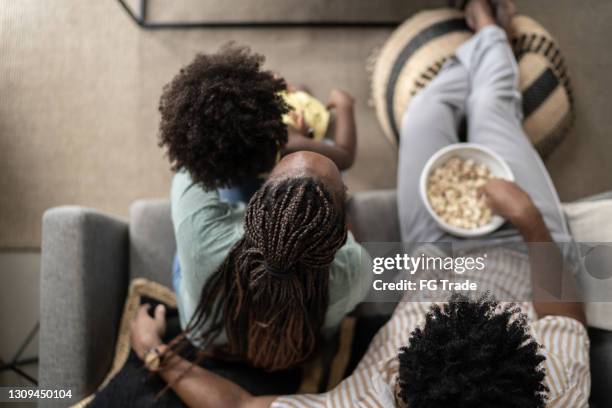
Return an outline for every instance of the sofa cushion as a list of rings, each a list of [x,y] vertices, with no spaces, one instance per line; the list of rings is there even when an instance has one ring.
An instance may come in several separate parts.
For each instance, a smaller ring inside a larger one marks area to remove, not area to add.
[[[595,253],[590,250],[600,244],[604,246],[612,247],[612,199],[589,201],[570,203],[563,205],[569,227],[572,235],[578,243],[585,260],[586,273],[578,278],[585,292],[585,309],[589,326],[612,331],[612,281],[612,269],[607,276],[602,276],[600,271],[589,270],[590,264],[587,260],[588,255]]]
[[[130,242],[130,278],[144,277],[172,288],[172,275],[171,270],[173,257],[176,250],[176,243],[170,213],[170,204],[168,200],[162,199],[155,200],[140,200],[133,203],[130,209],[129,238]]]
[[[347,211],[351,225],[353,231],[357,240],[361,242],[401,242],[398,217],[396,190],[377,190],[358,193],[352,196],[348,203]]]

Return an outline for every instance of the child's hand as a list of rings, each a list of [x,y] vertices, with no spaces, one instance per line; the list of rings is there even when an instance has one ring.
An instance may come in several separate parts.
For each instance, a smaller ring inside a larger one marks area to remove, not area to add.
[[[352,108],[354,103],[353,97],[344,91],[337,89],[333,89],[330,93],[328,105],[327,104],[328,109],[345,107]]]
[[[306,137],[309,136],[310,130],[309,126],[305,122],[303,113],[304,112],[300,113],[293,111],[289,113],[294,122],[294,125],[289,125],[290,128],[301,135]]]

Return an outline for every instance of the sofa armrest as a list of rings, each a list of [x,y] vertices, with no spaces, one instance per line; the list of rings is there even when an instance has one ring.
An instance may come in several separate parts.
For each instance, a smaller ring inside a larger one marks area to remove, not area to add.
[[[128,281],[128,227],[126,222],[90,209],[68,206],[50,209],[43,215],[41,261],[40,344],[39,383],[42,388],[60,388],[72,390],[72,404],[93,391],[100,384],[111,365],[119,322],[126,294]],[[43,406],[65,406],[67,402],[44,400]]]

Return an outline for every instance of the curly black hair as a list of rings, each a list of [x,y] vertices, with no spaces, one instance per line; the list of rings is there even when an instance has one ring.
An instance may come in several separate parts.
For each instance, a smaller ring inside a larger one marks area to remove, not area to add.
[[[190,64],[180,70],[172,82],[165,86],[160,101],[159,109],[161,114],[159,146],[166,148],[173,170],[187,169],[194,181],[208,189],[237,186],[271,170],[276,162],[278,150],[287,143],[287,130],[281,116],[288,112],[288,107],[278,92],[286,88],[284,80],[275,76],[272,72],[262,70],[263,56],[251,52],[250,48],[229,43],[213,54],[198,54]]]
[[[490,295],[485,295],[474,301],[463,295],[454,294],[443,308],[435,304],[427,315],[423,328],[418,328],[413,331],[407,347],[401,348],[399,355],[399,396],[409,408],[468,407],[545,407],[548,389],[543,383],[545,373],[541,364],[546,358],[539,353],[541,347],[529,333],[527,318],[516,305],[500,306]]]

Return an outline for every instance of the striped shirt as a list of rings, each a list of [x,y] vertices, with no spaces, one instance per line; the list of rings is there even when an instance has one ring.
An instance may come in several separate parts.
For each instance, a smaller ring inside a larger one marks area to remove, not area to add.
[[[271,408],[296,408],[353,407],[384,408],[396,406],[396,387],[399,365],[397,357],[399,349],[407,344],[411,333],[415,328],[423,325],[425,316],[434,302],[428,301],[406,301],[406,295],[404,301],[400,302],[388,323],[374,337],[366,353],[352,374],[331,391],[321,394],[310,394],[283,396],[273,402]],[[543,348],[542,353],[546,358],[543,364],[546,373],[545,383],[549,389],[547,407],[588,407],[588,398],[590,393],[589,340],[584,326],[579,322],[571,318],[559,316],[547,316],[538,320],[531,303],[520,303],[521,308],[531,322],[530,329],[534,338]],[[516,294],[529,289],[529,261],[526,255],[510,250],[499,249],[488,252],[489,265],[494,267],[496,273],[488,275],[496,277],[487,288],[499,299],[503,299],[504,294],[512,293]]]

